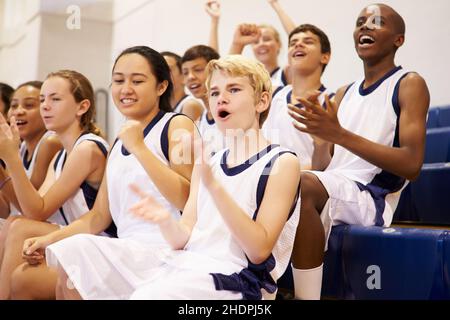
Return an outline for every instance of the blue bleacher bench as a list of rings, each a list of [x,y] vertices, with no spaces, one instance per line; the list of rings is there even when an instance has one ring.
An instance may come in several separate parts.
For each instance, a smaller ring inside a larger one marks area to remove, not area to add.
[[[388,228],[341,225],[333,228],[328,244],[328,250],[325,255],[322,291],[322,298],[327,299],[386,300],[450,300],[450,231],[443,229],[429,229],[394,227]],[[293,282],[285,282],[279,287],[293,289]]]

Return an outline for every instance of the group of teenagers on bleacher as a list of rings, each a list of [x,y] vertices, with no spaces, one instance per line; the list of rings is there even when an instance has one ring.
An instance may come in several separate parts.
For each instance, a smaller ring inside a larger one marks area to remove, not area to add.
[[[63,70],[50,73],[43,82],[31,81],[12,89],[0,87],[4,116],[0,116],[0,217],[4,217],[0,223],[0,299],[273,299],[277,291],[277,281],[291,262],[297,299],[320,299],[324,253],[331,227],[338,224],[389,226],[403,187],[419,175],[423,160],[429,93],[423,77],[396,66],[393,58],[405,39],[405,24],[401,16],[389,6],[380,4],[365,7],[357,18],[353,36],[356,50],[363,63],[364,77],[333,92],[322,84],[321,77],[330,59],[331,49],[327,35],[316,26],[305,24],[296,27],[276,0],[269,0],[289,35],[287,67],[279,67],[277,57],[281,44],[276,30],[268,25],[241,24],[236,29],[229,54],[221,59],[217,51],[217,28],[221,9],[217,0],[208,0],[206,7],[212,19],[210,46],[200,45],[188,49],[181,58],[172,52],[158,52],[146,46],[129,47],[119,54],[112,69],[111,94],[116,107],[126,119],[111,147],[94,123],[95,111],[94,90],[88,79],[77,71]],[[252,45],[256,60],[239,55],[246,45]]]

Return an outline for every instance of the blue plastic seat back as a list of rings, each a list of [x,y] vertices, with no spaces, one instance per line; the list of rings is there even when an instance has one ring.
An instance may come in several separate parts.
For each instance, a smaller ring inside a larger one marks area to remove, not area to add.
[[[436,108],[430,108],[428,112],[427,124],[427,128],[436,128],[439,126],[438,121],[439,108],[435,107]]]
[[[427,130],[426,137],[425,155],[424,159],[424,163],[429,163],[450,162],[450,156],[449,152],[450,148],[450,127],[446,128],[439,128],[431,129]]]
[[[446,225],[450,225],[450,164],[442,163],[435,164],[427,164],[423,166],[419,178],[411,183],[411,193],[413,204],[417,217],[417,221],[427,224]]]
[[[444,106],[446,107],[441,107],[439,108],[438,117],[438,126],[441,127],[450,127],[450,106]]]

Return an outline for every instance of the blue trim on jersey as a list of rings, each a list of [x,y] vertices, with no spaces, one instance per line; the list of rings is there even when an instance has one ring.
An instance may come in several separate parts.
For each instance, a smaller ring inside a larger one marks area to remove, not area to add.
[[[108,152],[108,151],[103,143],[100,142],[100,141],[88,139],[88,141],[91,141],[95,143],[101,151],[104,156],[106,157]]]
[[[395,112],[397,116],[396,123],[396,127],[394,141],[393,146],[396,147],[400,147],[399,138],[399,127],[400,113],[401,111],[399,101],[399,97],[400,83],[402,79],[406,77],[409,73],[405,73],[398,81],[394,89],[392,100],[392,104]]]
[[[224,290],[241,292],[244,300],[261,300],[262,296],[261,289],[264,288],[268,293],[274,293],[278,286],[270,274],[270,272],[274,269],[276,262],[272,254],[266,261],[257,265],[248,261],[248,267],[243,269],[238,273],[234,273],[230,275],[226,275],[218,273],[209,273],[213,278],[216,290]]]
[[[182,114],[174,114],[166,123],[162,131],[160,139],[161,149],[163,154],[168,162],[170,161],[169,156],[169,150],[168,133],[170,122],[173,121],[171,120],[177,116],[185,116]]]
[[[96,189],[90,185],[85,181],[79,187],[83,190],[83,195],[89,210],[92,209],[95,202],[98,191],[98,189]],[[103,143],[99,141],[92,139],[88,139],[84,141],[90,141],[94,142],[103,154],[106,159],[107,156],[107,150]],[[55,172],[58,165],[60,159],[65,150],[63,148],[59,153],[56,159],[54,166]],[[67,225],[69,224],[67,219],[64,213],[63,206],[59,210],[63,218]],[[61,166],[61,172],[63,168],[67,159],[67,154],[66,152],[63,162]],[[83,133],[77,140],[80,138],[87,133]]]
[[[292,89],[287,93],[286,98],[286,102],[287,104],[291,104],[292,98],[291,99],[292,93]]]
[[[279,86],[279,88],[278,86],[272,94],[272,99],[274,98],[276,94],[280,92],[284,87],[283,86]]]
[[[341,102],[349,90],[354,84],[356,82],[352,82],[354,83],[349,84],[345,90],[345,91],[341,100]]]
[[[96,189],[90,185],[86,182],[83,182],[81,186],[83,193],[84,198],[89,209],[90,211],[93,207],[98,193],[98,189]],[[112,237],[117,237],[117,228],[113,220],[106,230],[105,231],[105,234],[106,233]],[[64,220],[65,220],[66,224],[68,224],[68,223],[61,208]]]
[[[399,66],[394,68],[388,72],[382,77],[373,84],[367,88],[365,90],[364,87],[365,80],[361,82],[361,86],[360,84],[359,91],[360,95],[364,96],[368,95],[377,89],[383,82],[394,74],[402,68],[403,67]]]
[[[282,70],[281,75],[281,81],[283,85],[284,86],[288,85],[288,83],[284,70]]]
[[[385,198],[388,194],[399,191],[402,187],[405,181],[405,179],[394,175],[383,170],[381,173],[375,176],[374,180],[370,183],[368,185],[364,185],[358,182],[355,182],[361,191],[368,191],[373,199],[376,209],[375,226],[383,226],[384,224],[383,213],[386,205]]]
[[[292,104],[292,88],[288,93],[286,97],[286,100],[287,104]],[[304,106],[300,103],[296,103],[298,104],[293,105],[299,108],[304,108]]]
[[[111,153],[112,151],[119,140],[119,138],[116,138],[111,148],[110,147]]]
[[[212,125],[216,124],[215,123],[215,122],[214,118],[210,120],[209,118],[208,120],[207,111],[205,114],[205,119],[207,123],[207,124]]]
[[[175,104],[175,105],[172,110],[174,111],[185,98],[189,96],[186,94]],[[179,111],[182,112],[182,110]]]
[[[287,151],[283,151],[273,156],[271,160],[267,163],[259,179],[257,187],[256,196],[256,209],[253,215],[252,220],[256,221],[256,220],[264,195],[268,180],[272,169],[277,159],[282,155],[286,153],[290,153],[296,156],[295,152]],[[294,202],[288,217],[288,220],[292,214],[295,207],[296,202],[298,198],[298,194],[294,200]]]
[[[159,110],[158,114],[154,117],[146,127],[143,132],[144,137],[144,139],[147,135],[151,130],[158,122],[164,115],[166,113],[162,110]],[[121,151],[123,156],[129,156],[130,154],[126,148],[122,145]]]
[[[82,189],[84,198],[89,209],[90,210],[92,209],[95,202],[98,191],[98,190],[93,187],[90,185],[85,181],[81,184],[80,188]]]
[[[269,152],[274,148],[280,146],[275,144],[271,144],[264,149],[259,152],[255,155],[254,155],[243,163],[234,167],[230,168],[228,167],[227,162],[227,157],[229,153],[229,150],[227,150],[223,153],[222,158],[220,164],[223,171],[227,176],[233,176],[238,174],[244,171],[250,167],[250,166]]]
[[[293,92],[292,88],[287,94],[286,99],[287,104],[292,104],[292,90]],[[322,83],[321,85],[318,89],[318,92],[319,90],[322,94],[326,89],[326,88]],[[293,105],[299,108],[304,108],[304,106],[300,103],[296,103],[298,104]],[[323,106],[324,108],[326,107],[324,106]],[[330,98],[331,100],[331,97]]]
[[[98,189],[96,189],[90,185],[85,181],[81,184],[80,188],[81,188],[83,192],[84,198],[89,209],[92,209],[93,206],[98,192]],[[101,151],[105,158],[107,157],[107,150],[103,143],[99,141],[91,139],[86,140],[94,142]]]
[[[60,150],[57,156],[53,166],[54,171],[56,171],[59,161],[61,157],[65,150],[63,149],[61,150]]]
[[[278,70],[280,70],[280,67],[275,68],[270,74],[270,77],[273,77]]]
[[[22,160],[23,164],[23,166],[24,166],[26,170],[28,170],[32,161],[34,154],[34,152],[37,150],[34,150],[33,154],[30,159],[31,160],[27,161],[28,155],[28,149],[26,149]]]
[[[61,215],[62,216],[64,221],[66,225],[69,225],[69,223],[66,217],[64,212],[63,207],[60,207],[59,211]]]
[[[61,158],[65,151],[65,149],[63,149],[59,152],[54,164],[54,171],[56,171],[58,164],[61,159]],[[69,223],[66,217],[64,212],[63,207],[60,207],[59,209],[59,213],[60,213],[63,219],[67,226]],[[63,166],[64,166],[67,156],[67,154],[65,154],[63,161],[63,163],[61,169],[61,171]]]

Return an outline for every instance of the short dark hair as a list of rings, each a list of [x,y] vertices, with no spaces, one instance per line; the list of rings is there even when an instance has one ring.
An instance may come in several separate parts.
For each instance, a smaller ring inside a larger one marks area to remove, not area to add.
[[[317,36],[318,36],[320,42],[321,48],[321,53],[323,54],[327,53],[331,53],[331,47],[328,36],[319,28],[313,25],[309,24],[303,24],[301,25],[300,25],[290,32],[289,37],[289,44],[291,39],[295,34],[303,32],[304,33],[309,31]],[[322,72],[325,70],[326,66],[324,63],[323,67]]]
[[[4,111],[5,115],[7,114],[10,107],[11,98],[14,91],[14,88],[5,83],[0,83],[0,98],[3,102],[5,106],[5,110]]]
[[[172,57],[176,62],[176,64],[180,72],[181,72],[181,58],[178,54],[168,51],[164,51],[160,53],[163,57]]]
[[[214,49],[208,46],[204,45],[197,45],[188,49],[184,54],[181,60],[182,64],[186,62],[194,60],[199,58],[203,58],[208,62],[215,59],[219,59],[220,57],[219,53]]]
[[[170,102],[170,98],[172,94],[173,88],[173,84],[171,78],[171,74],[170,69],[166,61],[162,55],[158,52],[150,47],[144,46],[135,46],[126,49],[119,54],[114,63],[112,71],[114,69],[118,60],[123,56],[129,54],[138,54],[147,60],[150,68],[158,83],[162,83],[163,81],[167,81],[168,85],[164,93],[161,95],[159,105],[160,110],[167,112],[171,112],[172,108]]]

